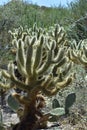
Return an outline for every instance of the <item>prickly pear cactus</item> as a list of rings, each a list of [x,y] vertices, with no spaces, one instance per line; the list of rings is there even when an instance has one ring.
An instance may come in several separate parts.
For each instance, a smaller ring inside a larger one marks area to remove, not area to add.
[[[56,108],[60,107],[60,104],[58,100],[56,99],[55,98],[52,102],[52,107],[53,109]]]
[[[69,112],[69,108],[72,106],[76,99],[76,94],[74,93],[69,94],[66,98],[65,103],[65,113],[68,114]]]
[[[56,108],[51,110],[49,113],[50,115],[59,116],[65,114],[65,109],[61,107],[60,108]]]
[[[10,94],[7,99],[8,106],[14,111],[17,112],[18,108],[19,110],[20,105],[16,99]]]
[[[49,110],[48,116],[49,114],[49,122],[56,122],[60,116],[64,115],[65,113],[65,109],[61,107],[53,109],[50,111]]]

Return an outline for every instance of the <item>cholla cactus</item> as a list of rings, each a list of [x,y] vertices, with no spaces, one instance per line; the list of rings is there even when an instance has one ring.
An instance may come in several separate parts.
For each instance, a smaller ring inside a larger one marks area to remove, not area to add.
[[[62,46],[67,46],[68,44],[67,36],[65,31],[64,28],[57,24],[56,24],[48,29],[47,28],[43,28],[39,27],[38,29],[36,22],[33,26],[33,28],[29,28],[29,29],[25,27],[24,29],[21,25],[20,27],[15,29],[12,31],[10,30],[9,32],[11,35],[13,39],[13,42],[12,43],[14,48],[16,49],[15,46],[15,40],[17,40],[21,38],[24,42],[25,38],[27,35],[31,37],[34,36],[38,37],[36,38],[39,39],[41,35],[44,35],[45,36],[47,41],[50,42],[51,40],[55,40],[56,44],[57,42],[57,47]]]
[[[54,25],[56,26],[50,27],[50,28],[48,32],[51,39],[55,40],[57,44],[57,46],[67,46],[68,42],[66,33],[64,29],[64,28],[57,24]]]
[[[13,93],[13,96],[24,106],[23,111],[23,113],[20,119],[20,123],[17,126],[17,130],[19,130],[23,127],[25,126],[25,129],[33,130],[39,128],[44,127],[44,123],[46,126],[46,121],[47,121],[49,117],[42,114],[44,113],[41,112],[41,108],[43,108],[45,104],[45,100],[43,95],[50,97],[51,96],[56,95],[59,90],[68,86],[72,81],[74,77],[73,73],[72,75],[71,73],[68,77],[67,74],[71,67],[71,64],[66,56],[65,48],[61,47],[58,50],[55,55],[55,49],[57,45],[57,42],[54,40],[50,40],[50,42],[46,39],[47,37],[40,35],[39,37],[35,36],[29,37],[31,36],[26,36],[24,42],[23,39],[15,40],[16,48],[17,49],[16,58],[17,66],[18,70],[22,76],[23,77],[23,81],[20,81],[15,75],[14,70],[15,66],[11,61],[8,66],[8,71],[3,70],[2,73],[3,76],[10,81],[8,85],[4,84],[5,83],[0,83],[0,86],[6,88],[6,89],[10,89],[15,87],[20,89],[26,91],[27,95],[23,96],[20,95],[16,93]],[[53,74],[54,68],[56,71],[56,76]],[[46,56],[43,63],[43,61],[44,53]],[[64,66],[64,68],[62,69],[60,68]],[[26,49],[25,47],[26,44]]]
[[[14,73],[14,64],[11,62],[8,66],[8,72],[4,71],[2,72],[4,77],[10,79],[15,85],[21,89],[22,89],[29,92],[33,89],[31,88],[35,88],[43,92],[43,91],[46,92],[45,94],[49,93],[50,96],[52,93],[53,92],[49,91],[51,86],[57,86],[52,89],[55,90],[55,93],[52,94],[54,94],[58,91],[60,90],[58,89],[65,86],[65,84],[68,80],[73,78],[69,77],[65,82],[63,81],[61,85],[61,82],[57,83],[58,78],[53,77],[52,72],[55,66],[57,67],[57,68],[62,66],[68,60],[66,56],[64,56],[64,48],[60,48],[57,55],[55,56],[54,52],[56,45],[55,41],[49,43],[44,44],[44,39],[43,35],[38,41],[34,36],[31,40],[28,35],[25,39],[26,44],[28,45],[26,53],[24,49],[24,44],[22,40],[20,39],[16,42],[17,44],[17,53],[16,57],[17,65],[18,69],[21,74],[25,79],[25,83],[22,82],[17,80]],[[46,60],[42,66],[42,60],[44,47],[45,49],[46,54],[47,52],[47,56]],[[64,86],[63,85],[64,82]],[[37,86],[39,87],[36,87]]]
[[[23,41],[25,38],[25,37],[28,33],[28,31],[21,26],[19,28],[15,28],[13,31],[9,30],[10,35],[11,33],[12,39],[14,39],[18,40],[20,37]]]
[[[69,59],[73,61],[73,62],[77,64],[82,64],[80,65],[84,66],[85,69],[87,69],[87,39],[83,39],[85,40],[81,40],[77,45],[76,41],[73,42],[70,49],[69,48],[68,55]]]

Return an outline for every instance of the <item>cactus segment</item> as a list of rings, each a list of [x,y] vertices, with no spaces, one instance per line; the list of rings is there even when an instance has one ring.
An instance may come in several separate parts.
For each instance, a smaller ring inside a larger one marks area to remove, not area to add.
[[[42,52],[44,40],[44,38],[45,37],[41,36],[39,45],[36,46],[35,61],[34,62],[33,70],[36,70],[39,66],[41,62],[42,58]],[[37,40],[37,42],[38,42],[38,41]]]
[[[65,109],[60,107],[61,108],[56,108],[50,111],[49,114],[53,116],[60,116],[65,114]]]
[[[64,70],[63,69],[63,73],[62,71],[63,76],[66,76],[70,69],[71,69],[72,65],[71,61],[70,63],[68,63]]]
[[[56,57],[55,58],[54,56],[53,63],[56,63],[60,61],[64,56],[64,48],[60,48]]]
[[[71,93],[66,97],[65,104],[65,113],[68,114],[69,113],[69,109],[73,104],[76,100],[76,94],[75,93]]]
[[[75,52],[74,54],[72,50],[68,50],[68,53],[67,53],[70,60],[77,64],[79,64],[79,61],[78,56],[75,55]]]
[[[47,58],[45,63],[37,70],[37,74],[41,75],[42,74],[47,71],[48,68],[50,67],[52,59],[51,60],[52,54],[52,49],[50,49],[47,53]]]
[[[68,58],[64,57],[57,63],[56,67],[58,67],[56,68],[60,67],[66,63],[67,59]]]
[[[35,43],[36,39],[34,36],[32,40],[31,41],[31,43],[28,35],[25,40],[28,45],[28,47],[26,57],[26,69],[28,76],[31,76],[32,74],[32,68],[33,54],[33,44]]]
[[[58,44],[59,44],[63,41],[65,37],[65,33],[62,33],[61,37],[58,39]]]
[[[46,96],[50,97],[56,95],[59,90],[59,88],[58,90],[55,86],[54,88],[50,90],[51,89],[47,89],[43,87],[42,90],[42,91]]]
[[[55,98],[52,102],[52,107],[53,109],[56,108],[60,107],[59,101],[56,99]]]
[[[9,106],[12,110],[16,112],[19,108],[20,107],[20,103],[19,105],[18,101],[16,101],[14,97],[10,94],[7,99],[7,102]]]
[[[23,77],[27,77],[27,73],[26,70],[18,60],[17,62],[17,67],[19,72]]]
[[[83,64],[85,66],[87,66],[87,61],[82,57],[78,57],[78,58],[82,65]]]
[[[9,84],[0,83],[0,88],[7,90],[11,87],[10,86]]]
[[[73,56],[70,56],[76,59],[78,58],[78,56],[73,49],[72,51],[71,49],[71,55]]]
[[[16,48],[18,48],[18,43],[16,39],[15,38],[12,42],[12,45]]]
[[[2,74],[6,79],[10,79],[11,77],[9,73],[8,73],[4,70],[3,69]]]
[[[9,73],[11,76],[12,77],[13,76],[14,78],[14,65],[11,61],[8,65],[8,69]]]
[[[25,58],[24,45],[23,41],[20,39],[19,38],[17,51],[16,59],[17,57],[16,61],[19,61],[22,66],[24,67],[25,65]]]
[[[83,47],[83,50],[86,57],[87,59],[87,49],[84,45]]]
[[[27,85],[21,81],[17,79],[17,78],[12,76],[11,79],[11,81],[15,84],[17,88],[27,91],[27,92],[31,90],[31,86]],[[14,87],[14,86],[13,85],[13,87]]]
[[[66,79],[61,82],[58,82],[57,84],[57,88],[61,88],[60,89],[65,87],[66,86],[67,86],[72,82],[73,78],[72,76],[68,76]]]

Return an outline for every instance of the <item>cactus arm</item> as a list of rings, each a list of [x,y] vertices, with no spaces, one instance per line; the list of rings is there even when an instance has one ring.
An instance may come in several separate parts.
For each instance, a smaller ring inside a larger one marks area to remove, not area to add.
[[[22,65],[18,59],[17,62],[17,66],[18,70],[23,77],[27,77],[27,73],[26,70]]]
[[[37,70],[35,69],[40,65],[42,57],[42,50],[44,41],[44,37],[42,35],[39,43],[39,45],[37,45],[36,51],[34,64],[33,69],[33,70]]]
[[[20,73],[23,77],[26,76],[25,63],[25,57],[24,48],[24,44],[22,40],[20,38],[18,42],[17,55],[16,56],[17,66]]]
[[[74,73],[68,76],[62,81],[59,82],[59,78],[55,78],[54,81],[55,84],[58,84],[56,85],[61,87],[65,85],[67,86],[69,82],[70,84],[71,82],[75,77],[75,74]]]
[[[73,58],[77,59],[78,57],[78,56],[74,50],[71,50],[71,54]]]
[[[63,41],[65,37],[65,33],[62,33],[60,38],[58,38],[58,44],[59,44]]]
[[[62,87],[57,86],[59,87],[57,87],[56,85],[55,87],[51,89],[49,88],[43,87],[42,92],[43,93],[47,96],[53,96],[57,94],[60,89],[62,89]],[[63,85],[63,88],[67,86],[65,86]]]
[[[59,28],[59,25],[56,25],[55,27],[54,34],[55,37],[57,42],[58,35],[59,36],[61,34],[62,30],[63,29]]]
[[[28,76],[32,75],[32,63],[33,49],[33,44],[34,44],[36,40],[35,36],[31,41],[31,44],[30,41],[29,37],[28,35],[25,39],[25,41],[28,46],[28,48],[26,58],[26,69]]]
[[[56,67],[58,67],[56,68],[60,67],[66,63],[67,59],[68,58],[64,57],[57,63]]]
[[[54,84],[52,75],[48,75],[42,83],[41,85],[41,89],[42,93],[43,93],[48,96],[52,96],[56,94],[57,93],[56,90],[57,92],[56,88],[55,84]],[[54,86],[54,88],[51,87]]]
[[[24,48],[24,44],[22,40],[20,38],[18,42],[17,55],[17,60],[21,62],[20,63],[24,68],[25,64],[25,57]]]
[[[42,82],[41,86],[44,87],[45,86],[46,87],[48,83],[48,81],[49,83],[52,77],[53,76],[49,75],[47,76],[46,76],[44,81]]]
[[[59,90],[55,88],[51,90],[43,88],[42,90],[42,94],[43,92],[46,96],[50,97],[48,96],[52,96],[56,95]]]
[[[59,59],[55,58],[55,61],[54,58],[54,50],[56,46],[56,44],[53,40],[50,45],[46,45],[49,47],[47,47],[48,49],[47,54],[47,58],[45,63],[37,70],[37,74],[42,74],[47,71],[47,70],[50,66],[51,65],[54,63],[57,63]]]
[[[67,77],[64,81],[60,82],[59,82],[55,85],[59,86],[56,88],[60,89],[64,88],[70,84],[72,82],[73,78],[74,77],[71,76]]]
[[[42,92],[43,93],[47,96],[53,96],[59,91],[55,85],[52,81],[52,79],[51,81],[49,76],[47,79],[47,80],[44,85],[43,85],[41,90]],[[55,87],[52,87],[53,86]]]
[[[18,47],[18,43],[16,39],[13,39],[12,43],[13,47],[17,49]]]
[[[86,66],[87,66],[87,59],[86,61],[83,57],[79,56],[78,58],[81,64],[82,64]]]
[[[11,76],[15,76],[14,71],[14,65],[11,61],[8,65],[8,72],[10,75]]]
[[[74,50],[68,50],[68,53],[67,53],[70,60],[77,64],[79,64],[80,63],[78,57],[73,51]]]
[[[72,66],[72,62],[69,62],[66,66],[65,68],[62,72],[63,76],[66,76],[69,71],[70,70]]]
[[[21,38],[24,42],[26,35],[27,37],[27,32],[23,32]]]
[[[17,88],[24,90],[28,92],[32,91],[34,89],[38,89],[36,90],[40,89],[41,84],[44,80],[44,78],[41,79],[33,82],[33,83],[29,85],[30,84],[26,84],[19,80],[15,77],[11,77],[11,82],[12,80],[13,84],[15,84]]]
[[[27,91],[30,91],[31,90],[31,86],[27,85],[21,81],[19,80],[15,77],[11,76],[11,78],[10,78],[13,83],[14,84],[15,84],[17,88]],[[13,85],[13,87],[14,87],[14,86]]]
[[[19,88],[23,90],[28,90],[29,89],[29,91],[31,87],[18,80],[14,75],[11,75],[5,71],[2,71],[2,75],[7,79],[9,79]],[[4,84],[1,85],[4,87]],[[8,84],[7,87],[8,89]],[[14,87],[14,86],[13,85],[13,87]],[[29,87],[30,88],[28,88],[28,87]]]
[[[52,62],[55,63],[59,62],[63,57],[64,55],[64,48],[60,48],[56,57],[54,58],[53,58]]]
[[[55,29],[53,33],[53,36],[56,42],[57,44],[58,42],[58,45],[63,41],[65,37],[65,33],[63,28],[58,25],[57,26],[56,24]]]
[[[73,44],[72,43],[72,47],[73,48],[69,49],[68,53],[68,56],[70,60],[77,64],[82,64],[83,66],[87,66],[87,48],[84,46],[85,40],[82,40],[77,44],[75,40]]]
[[[86,57],[87,59],[87,49],[84,45],[83,47],[83,50]]]
[[[2,73],[2,74],[6,79],[10,79],[11,77],[9,73],[7,71],[3,70]]]
[[[52,55],[52,51],[53,53],[52,48],[46,53],[48,54],[46,62],[37,70],[37,74],[40,74],[38,75],[42,74],[47,71],[47,70],[51,64],[52,59],[51,61]]]
[[[80,50],[82,42],[82,40],[80,40],[78,44],[77,49]]]
[[[2,75],[7,79],[10,79],[13,83],[14,84],[19,88],[24,90],[28,90],[28,86],[22,82],[18,80],[15,76],[14,71],[14,67],[13,63],[11,63],[8,65],[8,69],[9,73],[5,72],[7,71],[2,71]],[[14,88],[14,85],[13,86]],[[3,87],[4,87],[4,86],[3,85]],[[12,86],[11,85],[11,87],[12,87]]]
[[[0,88],[5,89],[9,89],[10,88],[10,84],[5,84],[0,82]]]
[[[50,80],[49,76],[48,78],[44,85],[43,84],[42,91],[43,93],[48,96],[52,96],[56,94],[57,94],[57,92],[61,89],[65,88],[66,87],[71,83],[74,78],[74,73],[71,77],[71,75],[69,76],[64,80],[60,82],[55,81],[57,82]],[[53,86],[55,87],[52,87]]]

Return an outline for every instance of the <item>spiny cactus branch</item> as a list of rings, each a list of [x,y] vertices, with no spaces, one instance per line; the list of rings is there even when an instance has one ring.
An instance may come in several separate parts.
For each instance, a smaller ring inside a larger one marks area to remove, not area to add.
[[[40,41],[36,41],[39,42],[36,46],[35,60],[34,61],[33,70],[36,70],[39,66],[41,62],[42,58],[42,52],[44,41],[44,37],[42,35],[40,38]]]
[[[64,48],[60,48],[58,51],[58,52],[57,56],[53,58],[52,62],[55,63],[59,62],[64,56]]]
[[[85,40],[81,40],[78,44],[75,40],[71,43],[71,47],[68,51],[68,56],[70,60],[77,64],[80,64],[86,68],[87,66],[87,46],[86,42],[87,44],[87,39],[83,39]]]
[[[7,90],[10,89],[10,84],[8,84],[0,83],[0,88]]]
[[[27,45],[28,43],[28,47],[26,57],[26,69],[28,76],[31,76],[32,74],[32,63],[33,49],[33,44],[35,43],[36,39],[34,36],[32,40],[31,41],[31,43],[28,35],[25,40],[26,42]]]

